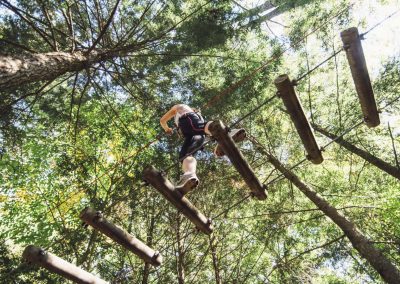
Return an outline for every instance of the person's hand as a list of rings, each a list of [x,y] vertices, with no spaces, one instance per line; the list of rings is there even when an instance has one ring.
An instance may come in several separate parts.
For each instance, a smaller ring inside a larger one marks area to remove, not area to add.
[[[166,132],[166,134],[170,136],[171,135],[173,134],[173,129],[172,128],[168,128],[165,132]]]

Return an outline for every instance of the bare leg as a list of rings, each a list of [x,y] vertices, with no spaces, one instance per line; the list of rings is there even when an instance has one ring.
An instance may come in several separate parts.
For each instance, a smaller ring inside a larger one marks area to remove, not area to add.
[[[204,131],[207,135],[211,136],[211,131],[210,133],[209,128],[210,124],[214,121],[208,121],[205,126]]]
[[[181,178],[176,187],[180,192],[184,195],[198,186],[199,182],[199,181],[196,175],[196,170],[197,162],[195,158],[191,156],[187,156],[183,161],[182,165],[182,169],[184,173],[181,177]]]
[[[185,158],[182,163],[182,169],[184,174],[189,173],[196,173],[196,170],[197,162],[195,158],[191,156],[189,156]]]

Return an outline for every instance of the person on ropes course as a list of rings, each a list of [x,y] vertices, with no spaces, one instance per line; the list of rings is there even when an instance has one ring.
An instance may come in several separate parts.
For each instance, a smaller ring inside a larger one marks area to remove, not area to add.
[[[208,128],[212,121],[206,122],[200,114],[196,110],[185,104],[176,104],[160,118],[160,123],[165,132],[169,135],[173,134],[173,129],[169,127],[167,123],[170,119],[174,118],[174,122],[180,135],[184,137],[184,142],[179,153],[179,159],[182,163],[183,174],[175,187],[185,194],[195,188],[199,185],[199,180],[196,173],[197,160],[192,156],[200,149],[203,144],[205,139],[205,135],[212,136]],[[232,129],[229,134],[235,142],[239,142],[245,139],[246,133],[244,129]],[[213,153],[218,157],[224,156],[224,153],[219,145],[217,145]]]

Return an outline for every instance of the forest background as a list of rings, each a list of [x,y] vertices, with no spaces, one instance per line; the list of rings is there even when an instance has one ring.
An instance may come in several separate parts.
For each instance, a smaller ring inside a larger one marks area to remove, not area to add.
[[[285,178],[279,166],[271,164],[271,154],[285,170],[291,171],[313,193],[317,193],[349,221],[368,241],[364,244],[375,248],[395,267],[400,265],[399,153],[400,119],[399,105],[400,73],[399,1],[335,1],[327,0],[225,1],[55,0],[0,0],[0,96],[0,172],[0,283],[66,283],[61,277],[23,262],[20,256],[26,245],[35,244],[113,283],[383,283],[378,271],[345,229],[314,200],[294,180]],[[162,134],[159,117],[177,101],[199,108],[207,119],[221,119],[228,125],[238,121],[259,144],[247,140],[239,147],[262,182],[267,185],[268,199],[261,201],[249,197],[246,185],[227,159],[215,159],[212,154],[213,142],[198,154],[198,174],[202,184],[187,196],[201,212],[213,220],[215,229],[211,237],[193,230],[193,226],[153,188],[143,186],[142,172],[146,165],[153,165],[160,170],[168,168],[168,178],[177,180],[180,173],[177,157],[181,140]],[[362,42],[381,118],[380,127],[368,128],[362,121],[362,114],[339,33],[355,25],[365,36]],[[315,165],[305,160],[305,150],[280,98],[270,99],[277,93],[273,81],[279,74],[288,74],[291,79],[299,78],[296,91],[313,126],[318,144],[325,147],[323,164]],[[163,254],[164,263],[155,269],[92,229],[83,227],[78,213],[88,205],[102,212],[106,217]],[[341,139],[332,142],[327,136],[343,134],[347,147]],[[327,62],[313,70],[328,57]]]

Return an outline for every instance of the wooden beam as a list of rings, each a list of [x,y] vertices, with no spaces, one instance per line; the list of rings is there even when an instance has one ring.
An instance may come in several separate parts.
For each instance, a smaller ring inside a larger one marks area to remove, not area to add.
[[[375,127],[379,125],[380,121],[376,103],[367,67],[361,43],[360,36],[356,27],[353,27],[341,32],[341,36],[342,40],[351,71],[351,72],[358,96],[360,102],[364,120],[368,127]]]
[[[228,157],[234,166],[241,175],[246,183],[249,187],[254,195],[260,200],[263,200],[267,198],[267,194],[265,189],[244,157],[228,133],[228,129],[221,121],[217,120],[212,122],[209,126],[209,130],[218,143],[222,148],[224,152]]]
[[[142,260],[155,266],[159,266],[162,262],[162,256],[156,251],[155,251],[139,240],[131,235],[127,232],[121,228],[110,222],[98,211],[88,207],[81,212],[80,217],[82,221],[91,226],[95,229],[99,231],[135,254],[141,258]]]
[[[144,169],[143,174],[143,179],[155,188],[170,202],[195,225],[201,231],[207,234],[211,234],[213,230],[213,227],[210,219],[206,218],[187,198],[183,196],[165,176],[152,166],[149,166]]]
[[[106,284],[109,283],[97,277],[90,273],[85,271],[78,267],[42,249],[42,248],[30,245],[25,248],[23,254],[23,258],[27,261],[34,264],[38,265],[50,271],[59,275],[75,282],[79,284]]]
[[[278,94],[282,99],[287,110],[295,126],[305,148],[307,152],[307,157],[311,162],[315,164],[319,164],[323,162],[323,158],[320,150],[316,141],[310,125],[305,115],[300,101],[295,92],[294,87],[287,74],[278,76],[275,80],[274,83],[278,90]]]

